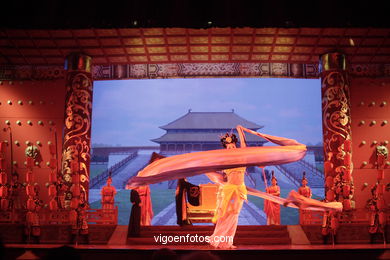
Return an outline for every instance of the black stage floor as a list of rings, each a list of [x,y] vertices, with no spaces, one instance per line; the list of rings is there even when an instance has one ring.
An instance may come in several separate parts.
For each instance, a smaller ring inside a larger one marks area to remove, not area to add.
[[[194,251],[208,251],[222,259],[238,259],[242,260],[257,259],[314,259],[312,260],[323,259],[333,260],[336,259],[353,260],[364,259],[390,259],[390,246],[382,244],[353,244],[347,245],[273,245],[251,246],[240,246],[236,249],[228,250],[220,250],[214,249],[209,246],[179,246],[123,245],[70,245],[71,249],[77,256],[69,258],[66,254],[56,254],[55,260],[63,259],[74,260],[79,259],[98,260],[102,259],[109,260],[132,259],[143,259],[141,260],[153,259],[152,255],[161,248],[167,247],[176,252],[179,257],[184,256]],[[48,244],[7,244],[5,250],[4,259],[16,259],[28,250],[41,259],[45,259],[58,247],[64,245]]]

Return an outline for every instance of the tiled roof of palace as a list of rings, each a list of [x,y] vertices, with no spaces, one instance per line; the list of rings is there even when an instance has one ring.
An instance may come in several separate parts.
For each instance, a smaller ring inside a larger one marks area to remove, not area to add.
[[[253,122],[247,120],[241,117],[232,111],[233,112],[189,112],[183,116],[165,125],[160,127],[165,130],[176,129],[234,129],[237,125],[241,125],[245,127],[250,129],[257,130],[264,127]]]

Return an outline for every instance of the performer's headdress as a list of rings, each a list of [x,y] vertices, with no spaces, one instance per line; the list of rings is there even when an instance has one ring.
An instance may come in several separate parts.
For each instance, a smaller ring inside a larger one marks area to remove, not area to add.
[[[112,172],[113,171],[109,171],[109,174],[107,180],[111,180],[112,182],[112,176],[111,178]]]
[[[227,144],[231,144],[232,143],[236,144],[238,141],[238,140],[235,134],[233,133],[229,134],[229,133],[224,134],[226,135],[221,136],[221,140],[220,138],[221,143],[225,149],[227,146]]]
[[[275,179],[277,181],[276,177],[274,176],[274,172],[273,169],[271,173],[272,175],[271,180]]]
[[[303,173],[302,182],[304,180],[308,181],[306,177],[306,173],[304,170]]]

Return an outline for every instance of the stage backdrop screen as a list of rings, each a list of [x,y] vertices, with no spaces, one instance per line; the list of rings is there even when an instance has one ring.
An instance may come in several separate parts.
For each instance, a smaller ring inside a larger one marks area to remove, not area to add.
[[[231,132],[238,123],[262,133],[295,139],[307,145],[308,151],[304,159],[296,163],[266,167],[266,180],[269,184],[272,170],[274,172],[281,190],[281,196],[286,196],[290,190],[299,188],[304,170],[313,192],[313,197],[319,199],[323,198],[323,163],[321,97],[321,89],[320,80],[314,79],[215,78],[214,79],[158,79],[144,80],[98,81],[94,83],[93,95],[91,183],[96,183],[90,187],[90,198],[91,208],[100,208],[100,190],[104,182],[97,183],[92,181],[100,175],[112,172],[113,184],[118,191],[115,200],[119,208],[118,224],[127,225],[130,213],[129,190],[124,190],[127,180],[148,164],[153,151],[168,157],[176,154],[223,148],[219,142],[219,137],[226,132]],[[156,225],[176,225],[175,200],[176,181],[170,181],[151,185],[152,202],[155,217],[152,223]],[[250,197],[249,204],[243,206],[243,211],[253,215],[253,221],[239,218],[239,224],[265,224],[262,199]],[[265,191],[263,174],[256,167],[247,168],[246,185]],[[281,214],[282,224],[298,224],[298,211],[282,207]],[[271,145],[260,138],[253,136],[247,139],[250,146]],[[210,182],[205,175],[188,178],[192,184],[198,185]]]

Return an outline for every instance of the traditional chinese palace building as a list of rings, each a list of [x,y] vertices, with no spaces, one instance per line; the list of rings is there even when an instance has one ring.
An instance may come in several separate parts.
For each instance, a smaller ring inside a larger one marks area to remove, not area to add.
[[[178,153],[196,151],[201,151],[217,149],[221,149],[220,136],[225,133],[233,131],[238,136],[236,129],[235,129],[238,124],[254,131],[256,131],[264,127],[239,116],[233,110],[230,112],[192,112],[190,109],[187,114],[159,128],[167,131],[163,136],[152,140],[160,145],[160,153]],[[248,146],[262,146],[267,141],[257,136],[249,134],[246,137]]]

